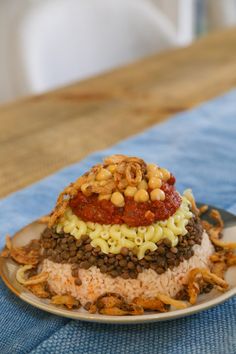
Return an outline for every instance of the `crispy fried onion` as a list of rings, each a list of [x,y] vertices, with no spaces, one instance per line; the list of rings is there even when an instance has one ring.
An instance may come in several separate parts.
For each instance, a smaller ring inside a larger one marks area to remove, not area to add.
[[[100,314],[117,316],[130,315],[139,315],[143,314],[144,311],[142,307],[136,304],[132,303],[127,303],[122,296],[119,295],[115,293],[106,293],[98,297],[95,304],[97,309]]]
[[[189,297],[189,300],[190,304],[195,304],[198,296],[200,292],[200,283],[203,283],[202,276],[198,269],[192,269],[189,274],[188,277],[188,282],[187,289]]]
[[[63,192],[61,192],[57,200],[55,207],[50,216],[50,218],[48,222],[48,227],[52,227],[55,223],[59,217],[63,215],[69,203],[70,199],[76,196],[79,190],[83,184],[91,180],[89,173],[86,173],[80,177],[73,183],[66,187]]]
[[[229,252],[226,257],[226,259],[227,263],[226,263],[228,267],[233,266],[235,266],[236,264],[236,255],[231,252]]]
[[[10,250],[12,247],[11,239],[9,235],[6,235],[5,242],[5,247],[2,251],[0,256],[6,258],[10,256]]]
[[[89,302],[87,303],[86,303],[84,307],[89,313],[93,314],[97,312],[97,308],[95,303],[91,303]]]
[[[115,293],[106,293],[98,297],[97,302],[96,300],[96,305],[98,309],[101,309],[105,307],[117,307],[122,306],[123,303],[124,305],[124,299],[119,295]]]
[[[79,308],[81,305],[79,301],[80,300],[75,299],[73,296],[69,295],[56,295],[52,297],[51,302],[52,304],[57,305],[63,305],[67,307],[69,309],[75,308]]]
[[[28,279],[25,278],[25,272],[33,268],[33,266],[31,265],[24,265],[17,270],[16,275],[16,280],[21,284],[26,286],[28,285],[32,285],[42,283],[46,281],[48,277],[48,273],[47,272],[43,272],[32,277]]]
[[[71,184],[61,193],[60,194],[57,200],[55,207],[50,216],[50,218],[48,222],[48,227],[52,227],[59,217],[63,215],[69,203],[69,201],[72,197],[76,195],[80,187],[83,184],[82,181],[86,182],[85,181],[84,176],[81,176],[76,182]]]
[[[9,257],[10,253],[8,249],[6,248],[4,248],[1,252],[0,257],[7,258]]]
[[[232,266],[235,266],[236,264],[236,254],[229,250],[223,250],[213,254],[210,256],[210,260],[212,263],[212,270],[211,268],[212,273],[213,273],[222,278],[224,278],[224,274],[227,269]]]
[[[158,293],[160,294],[157,294],[157,298],[165,304],[168,305],[170,305],[178,309],[183,309],[188,307],[187,303],[183,301],[177,300],[174,299],[166,295],[162,294]]]
[[[228,285],[226,281],[219,277],[214,274],[207,269],[202,269],[201,271],[203,278],[203,280],[207,283],[214,285],[216,285],[219,290],[221,291],[225,291],[228,287]]]
[[[199,210],[196,204],[193,194],[191,189],[188,189],[184,191],[183,195],[187,198],[191,205],[191,208],[193,212],[195,215],[199,215]]]
[[[141,159],[134,157],[127,157],[124,159],[119,163],[118,164],[116,169],[114,173],[114,180],[118,189],[123,190],[125,189],[127,185],[134,186],[141,182],[143,175],[145,174],[146,166],[145,162]]]
[[[200,216],[208,211],[209,208],[208,205],[201,205],[203,206],[199,207],[198,211],[199,209],[199,216]]]
[[[38,240],[32,240],[28,245],[21,247],[13,247],[11,239],[9,235],[7,235],[6,238],[6,246],[3,252],[3,256],[9,256],[18,263],[20,264],[27,265],[36,265],[39,263],[40,259],[40,244]]]
[[[120,180],[119,180],[117,184],[117,188],[121,191],[124,191],[125,189],[128,185],[128,181],[124,178]]]
[[[12,244],[11,240],[10,235],[7,235],[6,238],[6,246],[9,251],[12,249]]]
[[[208,234],[208,232],[213,226],[213,225],[209,223],[209,222],[205,220],[201,220],[201,223],[205,231],[207,231]]]
[[[109,180],[107,181],[93,181],[85,183],[83,187],[83,194],[87,195],[85,196],[89,196],[93,193],[102,194],[107,195],[105,194],[110,194],[115,190],[116,186],[115,182],[113,180]]]
[[[141,315],[143,314],[143,310],[137,306],[133,306],[129,305],[129,307],[127,310],[123,310],[123,309],[117,307],[107,308],[102,308],[99,312],[100,314],[112,316],[116,316],[133,315]]]
[[[142,178],[142,172],[141,165],[137,163],[131,162],[132,163],[127,163],[126,170],[125,168],[125,173],[126,179],[129,185],[134,186],[135,186],[141,182]]]
[[[116,186],[114,181],[113,180],[109,180],[107,181],[103,181],[99,182],[95,181],[96,182],[91,182],[91,191],[92,193],[103,194],[110,194],[114,191]]]
[[[38,222],[44,224],[48,225],[48,224],[50,220],[50,215],[46,215],[42,216],[42,217],[38,219]]]
[[[211,268],[211,272],[218,276],[219,277],[223,279],[224,279],[224,275],[226,270],[227,270],[227,266],[225,262],[217,262],[213,263],[213,264]]]
[[[37,265],[39,261],[39,257],[40,255],[39,250],[35,249],[32,249],[28,251],[28,247],[21,247],[17,248],[13,248],[10,250],[10,254],[11,258],[15,260],[16,262],[20,264],[31,265]]]
[[[35,295],[40,298],[48,298],[52,295],[46,289],[47,282],[43,282],[41,283],[33,284],[26,286],[28,290],[32,292]],[[33,278],[34,277],[30,278],[33,279]]]
[[[63,215],[71,199],[76,196],[81,187],[83,188],[83,193],[89,196],[93,193],[102,194],[110,194],[118,188],[120,190],[124,190],[128,184],[133,186],[138,184],[141,181],[146,169],[146,165],[143,160],[135,157],[129,157],[122,155],[113,155],[104,159],[104,164],[99,164],[92,167],[90,171],[86,173],[67,187],[64,190],[59,196],[57,200],[56,205],[49,218],[48,223],[49,228],[53,226],[59,217]],[[102,168],[112,164],[116,164],[116,169],[113,178],[103,181],[96,181],[95,178]]]
[[[222,234],[224,223],[220,214],[217,210],[213,209],[212,209],[210,213],[210,217],[215,221],[215,225],[213,225],[208,222],[204,221],[202,222],[203,226],[206,230],[209,235],[211,242],[216,246],[221,247],[221,248],[230,250],[231,249],[236,249],[236,243],[227,243],[223,242],[220,238]]]
[[[228,288],[228,284],[221,278],[209,271],[208,269],[204,268],[194,268],[189,272],[188,277],[187,288],[189,297],[189,301],[192,305],[196,303],[197,297],[200,292],[201,288],[204,283],[212,284],[217,286],[218,290],[223,291],[224,291]]]
[[[111,164],[116,164],[118,165],[122,163],[123,162],[138,163],[145,167],[146,166],[145,162],[141,159],[137,157],[129,157],[125,155],[117,154],[116,154],[105,158],[103,161],[104,162],[104,166],[113,165]]]
[[[150,311],[148,310],[152,311],[167,312],[168,310],[168,306],[165,305],[160,299],[156,298],[152,298],[152,299],[140,297],[136,297],[132,302],[137,305],[141,307],[145,310]]]
[[[107,166],[111,164],[118,164],[122,162],[127,159],[127,156],[119,154],[113,154],[115,155],[110,155],[112,156],[107,157],[103,160],[105,165],[107,165]]]
[[[125,174],[126,166],[126,162],[124,161],[119,164],[118,164],[114,173],[114,181],[117,187],[118,186],[120,185],[121,181],[125,179],[126,181]]]
[[[98,311],[101,314],[117,316],[126,315],[139,315],[143,314],[144,310],[166,312],[169,310],[169,304],[179,309],[187,308],[187,304],[185,302],[176,300],[162,294],[158,294],[156,298],[151,298],[153,299],[142,297],[137,297],[133,299],[131,303],[127,303],[122,296],[115,293],[106,293],[98,298],[95,304]]]

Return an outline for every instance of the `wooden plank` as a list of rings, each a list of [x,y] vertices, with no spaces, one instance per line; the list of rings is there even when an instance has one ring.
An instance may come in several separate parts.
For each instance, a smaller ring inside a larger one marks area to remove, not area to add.
[[[97,149],[103,149],[118,141],[166,119],[173,114],[190,108],[204,101],[212,98],[236,86],[236,28],[226,31],[212,34],[203,38],[186,48],[172,50],[165,53],[153,56],[103,75],[45,94],[31,97],[0,107],[0,142],[1,146],[0,159],[0,196],[3,196],[38,180],[69,164],[74,163]]]

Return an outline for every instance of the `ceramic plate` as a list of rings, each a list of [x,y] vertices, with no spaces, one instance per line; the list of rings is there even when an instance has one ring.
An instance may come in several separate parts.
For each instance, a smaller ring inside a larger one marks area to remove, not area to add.
[[[125,316],[121,317],[117,316],[108,316],[97,314],[90,314],[83,309],[75,310],[70,310],[50,304],[48,300],[38,298],[21,286],[15,279],[16,270],[18,266],[14,261],[4,258],[0,258],[0,273],[5,284],[20,298],[30,304],[45,311],[61,316],[67,317],[73,319],[95,322],[129,324],[131,324],[169,320],[190,315],[210,308],[225,301],[236,294],[236,267],[230,267],[226,273],[226,280],[230,286],[228,291],[224,293],[213,290],[207,294],[199,295],[196,305],[187,308],[182,310],[175,310],[165,313],[159,313],[149,312],[139,316]],[[14,235],[13,242],[15,246],[22,246],[29,242],[32,239],[39,238],[45,226],[36,221],[22,229]],[[236,241],[236,216],[233,215],[223,210],[219,210],[224,220],[225,224],[224,235],[223,239],[226,241]]]

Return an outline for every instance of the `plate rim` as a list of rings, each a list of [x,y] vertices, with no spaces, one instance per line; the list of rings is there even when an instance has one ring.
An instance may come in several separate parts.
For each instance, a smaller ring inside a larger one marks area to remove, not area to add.
[[[35,295],[28,291],[20,293],[16,287],[10,281],[4,271],[4,265],[10,260],[7,258],[0,257],[0,275],[3,281],[8,288],[10,290],[19,298],[34,307],[52,314],[75,320],[80,320],[84,321],[111,324],[128,324],[147,323],[172,320],[192,315],[211,308],[224,302],[230,298],[236,295],[236,286],[222,294],[211,300],[192,306],[183,309],[171,311],[164,313],[146,313],[142,315],[134,316],[130,315],[126,316],[112,316],[93,314],[86,313],[69,310],[54,306],[43,302],[42,299],[36,297]],[[44,225],[39,220],[35,220],[17,231],[11,238],[15,240],[27,229],[39,225]],[[30,294],[30,297],[26,295],[24,294]],[[225,211],[229,214],[232,214]]]

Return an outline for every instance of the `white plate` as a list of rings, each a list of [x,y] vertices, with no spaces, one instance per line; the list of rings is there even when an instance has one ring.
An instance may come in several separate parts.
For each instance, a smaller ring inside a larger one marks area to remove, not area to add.
[[[10,259],[4,258],[0,258],[0,274],[3,280],[10,290],[11,290],[20,298],[30,304],[45,311],[61,316],[67,317],[72,319],[96,322],[126,324],[128,323],[133,324],[169,320],[190,315],[210,308],[225,301],[236,294],[236,267],[230,267],[226,273],[226,280],[229,285],[229,290],[224,293],[214,290],[207,294],[200,295],[196,304],[185,309],[181,310],[172,310],[166,313],[161,313],[147,312],[142,315],[136,316],[108,316],[97,314],[90,314],[83,309],[75,310],[70,310],[50,304],[48,300],[38,298],[19,284],[16,280],[15,276],[18,265]],[[26,244],[32,239],[39,238],[41,233],[45,226],[37,222],[33,222],[15,234],[13,238],[13,242],[15,246],[21,246]],[[224,241],[236,241],[236,217],[226,212],[221,210],[225,222],[224,237]]]

